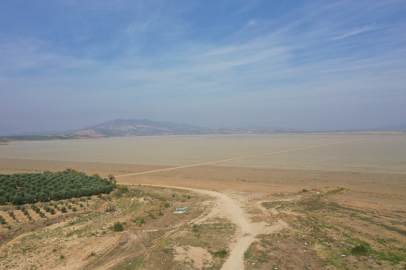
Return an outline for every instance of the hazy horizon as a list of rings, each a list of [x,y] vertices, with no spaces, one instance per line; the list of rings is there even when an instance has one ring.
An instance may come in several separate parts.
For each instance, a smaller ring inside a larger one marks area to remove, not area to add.
[[[185,123],[202,127],[237,127],[256,126],[289,127],[312,131],[331,130],[364,130],[406,124],[406,34],[406,2],[397,0],[385,1],[286,1],[282,2],[262,1],[118,1],[96,0],[87,1],[65,0],[56,2],[19,0],[0,2],[0,127],[21,132],[66,131],[84,128],[115,119],[149,119],[162,122]]]

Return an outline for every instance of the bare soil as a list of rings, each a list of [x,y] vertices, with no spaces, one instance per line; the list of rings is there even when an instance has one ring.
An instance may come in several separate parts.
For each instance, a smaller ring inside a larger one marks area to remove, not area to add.
[[[293,166],[295,159],[312,158],[326,164],[356,159],[362,155],[345,158],[355,144],[336,148],[334,154],[328,152],[327,148],[288,155],[293,164],[266,168],[265,163],[277,159],[277,155],[255,165],[255,158],[250,162],[224,165],[210,164],[163,171],[183,164],[163,165],[153,165],[25,159],[0,158],[0,173],[42,172],[46,170],[59,171],[69,167],[91,174],[97,173],[104,177],[111,173],[116,175],[119,183],[130,187],[130,193],[121,197],[109,196],[112,200],[93,198],[88,208],[79,211],[73,216],[56,215],[45,222],[30,211],[33,221],[14,210],[18,222],[11,219],[5,211],[0,213],[14,229],[2,227],[1,231],[6,239],[0,238],[0,268],[11,269],[121,269],[344,269],[406,269],[406,189],[404,159],[405,137],[397,134],[398,150],[393,144],[382,141],[380,145],[370,146],[365,138],[360,147],[372,155],[383,153],[394,153],[394,157],[381,162],[375,155],[369,162],[367,154],[363,156],[365,163],[354,161],[354,166],[339,164],[335,167],[312,165],[303,161],[297,162],[298,166]],[[173,208],[163,208],[161,196],[175,206],[188,206],[187,215],[173,214]],[[116,221],[125,222],[124,232],[114,232],[108,228]],[[146,223],[139,227],[133,222],[137,217],[146,219]],[[325,134],[318,134],[328,143],[335,143]],[[137,189],[149,194],[140,197]],[[146,174],[133,175],[145,171],[157,171]],[[116,208],[115,212],[105,212],[112,207]],[[344,155],[339,158],[333,156],[340,153]],[[357,247],[361,247],[362,253],[357,253]],[[196,163],[191,160],[184,165]],[[159,216],[159,210],[166,212]],[[371,164],[377,164],[375,170]]]

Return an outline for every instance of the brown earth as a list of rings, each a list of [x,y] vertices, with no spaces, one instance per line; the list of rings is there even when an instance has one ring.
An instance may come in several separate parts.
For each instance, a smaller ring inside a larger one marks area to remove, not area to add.
[[[403,248],[406,244],[406,176],[402,174],[362,172],[307,170],[291,170],[220,166],[210,165],[139,175],[117,177],[119,183],[128,185],[137,184],[171,186],[205,190],[201,193],[217,197],[217,203],[212,205],[211,212],[206,218],[227,218],[238,225],[238,229],[233,238],[227,244],[227,249],[231,251],[228,258],[244,255],[244,269],[251,269],[302,269],[306,268],[319,269],[351,269],[355,266],[360,269],[402,269],[405,264],[402,258],[406,258]],[[98,163],[90,162],[41,161],[37,160],[4,159],[0,160],[0,174],[51,171],[60,171],[70,167],[90,174],[99,173],[103,178],[109,174],[120,175],[170,168],[165,166]],[[206,267],[210,261],[206,249],[200,254],[195,247],[192,254],[188,257],[187,264],[176,264],[179,269],[192,269],[191,258],[206,258],[196,262],[198,266]],[[349,249],[363,241],[370,244],[375,253],[365,256],[358,257],[349,253]],[[180,258],[186,259],[187,250],[181,248],[191,244],[179,240],[173,242],[173,248],[183,254]],[[146,269],[158,269],[156,262],[150,260],[140,264]],[[238,205],[235,210],[239,217],[234,220],[226,210]],[[231,260],[225,260],[223,269],[232,269],[236,265],[226,268]],[[247,227],[240,227],[248,220]],[[245,247],[237,252],[238,246]]]

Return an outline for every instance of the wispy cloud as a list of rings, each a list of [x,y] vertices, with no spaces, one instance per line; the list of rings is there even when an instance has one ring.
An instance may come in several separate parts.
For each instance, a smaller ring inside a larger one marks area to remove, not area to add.
[[[0,87],[2,94],[0,101],[0,115],[18,115],[13,121],[39,121],[35,116],[48,114],[54,117],[79,118],[81,122],[72,122],[70,127],[86,125],[116,117],[140,117],[218,126],[234,123],[239,126],[248,124],[291,126],[317,129],[317,116],[325,126],[328,117],[356,123],[372,123],[374,119],[358,116],[361,107],[372,115],[384,114],[394,121],[396,116],[390,110],[402,111],[398,101],[406,98],[405,88],[406,58],[405,48],[406,40],[401,26],[406,24],[406,19],[400,15],[395,20],[390,16],[406,9],[402,2],[361,1],[355,4],[351,1],[335,1],[327,4],[323,1],[315,1],[297,6],[288,3],[271,15],[263,11],[279,8],[267,2],[248,3],[231,1],[218,3],[214,8],[204,3],[192,4],[188,1],[177,3],[165,1],[138,2],[118,1],[112,4],[107,1],[95,1],[83,8],[81,2],[73,1],[71,15],[58,14],[77,29],[83,24],[89,27],[73,36],[71,28],[51,26],[42,31],[24,24],[33,34],[29,37],[16,31],[12,35],[0,34]],[[380,105],[371,110],[381,94],[386,93]],[[346,116],[341,117],[342,107],[347,111]],[[376,31],[373,36],[360,34]],[[72,41],[70,37],[87,37]],[[88,119],[77,115],[89,115]],[[358,35],[357,40],[349,38]]]
[[[367,32],[368,32],[380,29],[379,27],[376,27],[368,25],[369,26],[360,27],[362,28],[357,28],[351,31],[341,35],[337,36],[331,39],[334,40],[339,40],[351,37],[357,35]]]

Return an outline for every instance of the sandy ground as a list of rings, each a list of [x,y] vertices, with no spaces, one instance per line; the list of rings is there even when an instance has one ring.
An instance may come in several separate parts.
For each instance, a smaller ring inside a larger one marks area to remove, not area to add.
[[[406,208],[406,175],[401,160],[394,168],[400,168],[393,171],[388,168],[371,169],[370,165],[349,170],[340,169],[330,170],[326,168],[320,169],[310,166],[306,169],[302,165],[299,170],[293,167],[287,168],[282,168],[246,166],[231,166],[234,162],[247,157],[253,159],[271,155],[275,157],[279,154],[286,154],[286,150],[278,150],[274,152],[265,152],[265,154],[247,155],[230,159],[216,159],[231,163],[227,166],[220,166],[216,161],[190,162],[198,165],[154,165],[128,164],[101,162],[84,162],[7,158],[0,158],[0,174],[41,172],[45,170],[60,171],[70,167],[88,174],[99,173],[103,178],[112,173],[117,176],[118,184],[140,184],[179,187],[215,197],[217,201],[210,216],[226,217],[239,226],[234,243],[230,245],[231,253],[222,269],[244,269],[243,255],[259,234],[276,232],[289,226],[283,221],[277,221],[272,226],[268,226],[263,222],[253,220],[247,209],[253,196],[264,197],[271,194],[284,193],[296,193],[304,189],[309,190],[330,187],[341,187],[348,190],[337,199],[340,204],[355,206],[365,209],[376,209],[383,212],[387,209],[403,213]],[[304,153],[312,153],[314,147],[307,148],[300,146],[296,148],[292,146],[289,151],[292,156],[296,150],[304,157],[308,157]],[[336,142],[326,141],[323,150],[333,145],[337,147]],[[398,152],[390,150],[397,155],[401,155],[404,143]],[[343,144],[342,148],[351,147],[349,143]],[[186,250],[179,249],[179,254],[185,254]],[[317,151],[321,156],[316,158],[324,158],[322,151]],[[203,256],[201,252],[195,250],[194,252]],[[402,136],[398,141],[405,140]],[[378,146],[384,148],[385,144]],[[256,208],[261,208],[259,203]]]

